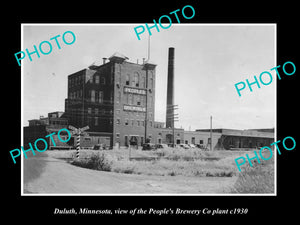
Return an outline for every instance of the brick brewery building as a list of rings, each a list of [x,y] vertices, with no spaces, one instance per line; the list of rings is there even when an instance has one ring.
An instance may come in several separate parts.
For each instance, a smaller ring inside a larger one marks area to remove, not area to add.
[[[92,143],[101,143],[101,139],[105,138],[110,141],[110,145],[128,146],[130,140],[135,139],[139,145],[144,143],[146,138],[160,142],[162,141],[156,128],[162,128],[162,123],[154,122],[155,100],[155,71],[156,65],[148,61],[141,64],[127,62],[128,58],[119,53],[116,53],[107,60],[103,58],[103,64],[98,66],[93,65],[88,68],[75,73],[68,76],[68,97],[65,101],[65,113],[69,123],[76,127],[82,127],[87,125],[91,128],[88,131]]]
[[[191,132],[180,129],[172,129],[174,122],[171,117],[175,115],[172,107],[174,103],[174,48],[169,48],[168,78],[167,95],[166,122],[166,128],[163,122],[155,122],[155,96],[156,64],[149,61],[144,62],[141,64],[129,62],[127,57],[119,53],[115,53],[109,59],[103,58],[102,65],[92,65],[85,69],[79,71],[68,76],[68,96],[65,100],[65,112],[57,112],[49,113],[48,117],[37,120],[29,120],[29,127],[24,127],[24,144],[31,142],[39,137],[43,138],[48,134],[56,132],[60,129],[71,125],[77,127],[89,126],[87,133],[82,139],[81,146],[86,147],[92,147],[97,144],[104,144],[109,147],[118,146],[128,146],[131,139],[135,140],[140,147],[148,138],[151,143],[186,143],[201,144],[205,146],[209,143],[209,130],[202,130]],[[213,148],[224,149],[229,149],[229,144],[225,141],[229,140],[233,143],[238,143],[243,138],[243,146],[234,144],[233,147],[252,147],[273,141],[274,131],[268,133],[257,130],[256,133],[246,131],[242,132],[236,132],[233,134],[221,133],[215,130],[213,134]],[[61,147],[74,147],[74,136],[70,141]],[[51,149],[52,142],[48,140]],[[58,136],[53,136],[56,141]]]

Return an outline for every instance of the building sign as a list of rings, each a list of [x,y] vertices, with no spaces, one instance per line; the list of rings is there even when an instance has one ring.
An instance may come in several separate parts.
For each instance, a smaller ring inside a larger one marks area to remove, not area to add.
[[[136,106],[128,105],[124,105],[124,111],[133,111],[142,112],[146,112],[146,108],[144,107]]]
[[[126,87],[124,87],[124,92],[127,93],[138,94],[142,95],[146,95],[146,91],[145,89],[141,89]]]

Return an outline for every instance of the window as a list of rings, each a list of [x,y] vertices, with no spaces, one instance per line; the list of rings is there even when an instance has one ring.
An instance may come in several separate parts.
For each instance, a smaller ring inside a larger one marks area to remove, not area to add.
[[[125,119],[125,125],[129,125],[129,123],[128,119]]]
[[[128,94],[128,102],[126,103],[131,104],[132,104],[133,100],[133,98],[132,94]]]
[[[139,87],[139,74],[135,73],[134,78],[135,86],[138,87]]]
[[[99,91],[99,103],[103,103],[103,91]]]
[[[191,139],[191,143],[194,144],[195,144],[195,137],[192,137]]]
[[[91,102],[95,102],[95,90],[91,90]]]
[[[152,89],[153,89],[153,78],[151,76],[150,81],[150,83],[149,88]]]
[[[140,126],[140,122],[141,121],[137,120],[137,126]]]
[[[88,90],[88,94],[87,98],[91,98],[91,90]]]
[[[120,123],[120,118],[117,118],[116,120],[116,124],[119,125]]]
[[[92,113],[92,109],[90,108],[88,108],[88,114],[91,114]]]
[[[94,119],[95,122],[95,126],[98,126],[98,117],[95,117],[95,121]]]
[[[126,76],[126,80],[125,85],[130,85],[130,77],[128,73]]]
[[[101,77],[100,80],[101,84],[103,84],[104,86],[105,82],[105,77]]]
[[[98,84],[99,84],[99,75],[96,75],[95,78],[95,83]]]
[[[99,113],[99,109],[97,108],[95,108],[95,115],[98,115]]]
[[[136,103],[137,105],[141,105],[141,100],[139,95],[137,95],[136,98]]]
[[[203,140],[201,140],[200,139],[199,144],[203,144]]]
[[[211,144],[211,138],[208,138],[208,144]]]
[[[99,102],[99,92],[97,91],[95,91],[95,102]]]
[[[116,133],[116,138],[119,138],[120,137],[120,133]]]

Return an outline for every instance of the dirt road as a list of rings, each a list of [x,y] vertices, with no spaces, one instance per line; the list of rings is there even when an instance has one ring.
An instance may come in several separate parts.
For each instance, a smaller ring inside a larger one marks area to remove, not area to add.
[[[37,193],[42,194],[202,194],[211,194],[228,192],[228,187],[233,185],[236,181],[236,177],[194,177],[172,176],[151,176],[98,171],[78,167],[71,165],[63,160],[52,158],[45,154],[24,159],[24,194],[33,194]]]

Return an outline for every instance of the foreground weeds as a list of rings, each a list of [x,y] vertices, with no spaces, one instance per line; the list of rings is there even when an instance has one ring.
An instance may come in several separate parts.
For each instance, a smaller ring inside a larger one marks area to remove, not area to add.
[[[260,193],[265,194],[270,193],[274,193],[274,161],[275,160],[271,159],[267,161],[260,160],[262,161],[259,163],[256,161],[252,167],[249,165],[243,168],[241,172],[239,172],[237,181],[236,182],[233,187],[232,187],[230,192],[235,193]]]
[[[110,171],[119,173],[151,175],[166,176],[178,176],[201,177],[231,177],[238,174],[236,173],[238,172],[234,163],[234,158],[243,153],[220,152],[222,151],[207,152],[196,149],[185,150],[181,149],[174,149],[170,148],[156,151],[145,151],[135,150],[131,152],[131,157],[129,160],[129,152],[124,150],[102,151],[93,152],[90,157],[86,157],[81,159],[77,159],[72,162],[73,165],[80,166],[86,168],[105,171]],[[88,153],[84,153],[85,157]]]
[[[120,173],[163,176],[176,176],[199,177],[237,177],[235,184],[224,192],[237,193],[274,193],[274,162],[273,158],[267,161],[263,160],[259,163],[252,161],[253,167],[248,164],[244,164],[240,173],[235,163],[234,159],[238,157],[243,156],[247,153],[251,155],[250,151],[216,151],[210,152],[197,149],[191,149],[187,150],[170,148],[156,151],[146,151],[136,150],[120,149],[105,151],[80,150],[80,159],[76,159],[72,161],[73,165],[96,170]],[[74,158],[75,151],[49,151],[48,154],[55,158]]]

